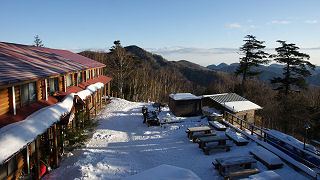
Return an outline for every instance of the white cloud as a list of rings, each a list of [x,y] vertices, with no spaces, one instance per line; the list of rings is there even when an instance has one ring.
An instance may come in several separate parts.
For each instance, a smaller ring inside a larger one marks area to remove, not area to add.
[[[318,20],[306,20],[305,23],[311,24],[315,24],[319,22]]]
[[[239,24],[237,23],[234,23],[226,25],[230,28],[241,28],[243,27]]]
[[[275,20],[270,23],[275,24],[289,24],[292,22],[288,21],[283,21]]]
[[[251,25],[248,27],[252,29],[255,28],[257,27],[254,25]]]
[[[196,54],[204,56],[207,56],[211,54],[227,54],[234,53],[238,52],[238,49],[234,48],[204,48],[190,47],[177,46],[173,47],[155,48],[148,48],[147,50],[152,52],[153,53],[158,53],[163,55],[172,54]]]

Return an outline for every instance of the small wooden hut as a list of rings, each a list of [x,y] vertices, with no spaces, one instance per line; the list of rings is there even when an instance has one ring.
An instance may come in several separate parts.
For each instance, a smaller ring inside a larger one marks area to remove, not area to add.
[[[174,115],[179,116],[191,116],[200,115],[201,113],[201,97],[196,96],[190,93],[179,93],[177,94],[170,94],[169,97],[169,106],[170,110]]]
[[[242,97],[235,93],[222,93],[224,94],[203,95],[202,98],[202,105],[214,108],[222,112],[223,115],[225,111],[226,111],[231,113],[238,117],[248,121],[248,122],[253,123],[255,118],[255,111],[263,108],[260,106]]]

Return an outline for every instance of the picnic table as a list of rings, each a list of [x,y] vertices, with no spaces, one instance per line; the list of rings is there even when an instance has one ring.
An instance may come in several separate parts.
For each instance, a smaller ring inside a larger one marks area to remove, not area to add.
[[[211,128],[207,126],[201,126],[197,127],[192,127],[188,128],[186,132],[189,139],[190,139],[192,138],[194,133],[197,132],[204,132],[204,134],[211,134]]]
[[[228,137],[224,135],[217,135],[215,136],[201,137],[197,139],[198,145],[199,143],[199,148],[203,148],[205,147],[207,143],[212,142],[218,142],[218,145],[224,145],[226,144],[226,140],[228,140]]]
[[[259,170],[255,168],[252,168],[252,164],[257,162],[252,156],[248,155],[246,156],[233,156],[221,158],[216,158],[214,163],[212,164],[216,167],[215,168],[219,170],[219,174],[223,176],[224,176],[225,179],[228,179],[233,176],[239,176],[244,175],[255,174],[259,172]]]

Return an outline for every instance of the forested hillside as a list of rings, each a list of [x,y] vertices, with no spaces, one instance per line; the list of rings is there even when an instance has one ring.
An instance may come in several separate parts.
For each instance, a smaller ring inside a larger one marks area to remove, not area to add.
[[[270,79],[272,79],[279,76],[282,76],[283,65],[275,64],[270,64],[272,65],[265,66],[263,65],[258,67],[254,67],[253,70],[256,71],[262,71],[262,72],[258,77],[258,79],[265,82],[270,83]],[[211,64],[213,65],[211,65],[207,66],[207,68],[218,71],[230,73],[228,74],[234,74],[235,71],[239,64],[240,63],[233,63],[229,65],[225,64],[226,63],[222,63],[218,65]],[[311,76],[306,78],[308,84],[312,84],[315,85],[320,86],[320,67],[318,66],[317,66],[314,71],[311,71],[312,75]]]
[[[211,82],[221,77],[221,73],[217,73],[215,71],[184,60],[173,62],[175,61],[168,61],[159,55],[148,52],[137,46],[129,46],[124,49],[137,59],[131,68],[135,70],[125,79],[123,95],[128,99],[139,101],[149,101],[147,100],[166,102],[168,101],[168,96],[170,93],[189,92],[199,95],[203,94]],[[111,73],[112,69],[110,69],[112,61],[111,60],[112,56],[111,53],[88,51],[82,51],[80,54],[103,63],[107,65],[105,72],[108,75],[114,78]],[[116,79],[113,79],[112,90],[113,92],[119,94]]]

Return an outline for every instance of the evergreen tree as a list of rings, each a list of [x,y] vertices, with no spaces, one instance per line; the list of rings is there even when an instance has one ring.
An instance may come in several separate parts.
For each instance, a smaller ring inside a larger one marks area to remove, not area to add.
[[[262,72],[251,71],[252,66],[253,67],[257,67],[260,65],[269,63],[269,60],[265,59],[267,58],[268,54],[262,50],[266,47],[263,45],[264,41],[260,41],[256,40],[256,37],[252,35],[247,35],[244,40],[245,44],[241,47],[240,46],[240,50],[243,54],[245,56],[240,58],[240,64],[235,73],[237,76],[241,74],[242,74],[242,87],[246,81],[248,77],[256,76],[260,74]]]
[[[279,86],[275,89],[277,90],[282,94],[288,95],[292,87],[303,89],[307,89],[307,85],[305,79],[305,77],[310,76],[311,74],[309,70],[308,70],[306,66],[307,66],[313,70],[315,69],[315,65],[311,64],[308,60],[310,58],[309,55],[302,53],[299,52],[299,47],[298,47],[294,44],[288,44],[284,41],[278,40],[278,41],[281,45],[282,46],[275,49],[277,53],[278,54],[273,55],[275,61],[281,64],[285,64],[283,75],[283,77],[278,77],[271,80],[272,85],[273,84],[279,84]]]
[[[35,41],[34,39],[34,46],[39,47],[44,47],[44,45],[42,41],[38,35],[34,36]]]
[[[135,65],[137,64],[138,60],[137,58],[126,51],[124,47],[122,47],[119,40],[115,41],[114,42],[114,46],[111,47],[110,52],[111,50],[111,55],[109,69],[116,81],[118,90],[119,90],[119,95],[122,96],[125,82],[126,79],[136,70]]]

